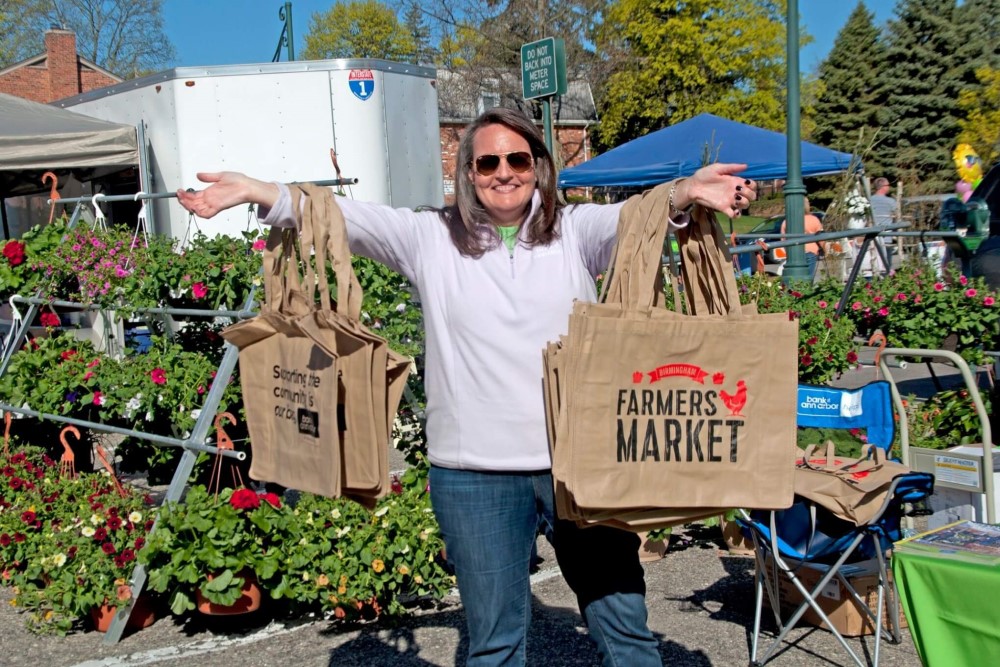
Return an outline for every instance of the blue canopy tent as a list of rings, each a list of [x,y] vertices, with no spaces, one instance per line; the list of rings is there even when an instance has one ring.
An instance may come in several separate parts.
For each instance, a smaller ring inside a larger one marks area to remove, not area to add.
[[[709,154],[713,162],[744,163],[750,165],[743,175],[756,180],[787,178],[787,142],[784,134],[755,127],[705,113],[628,142],[577,166],[565,169],[559,175],[558,188],[593,187],[650,186],[693,173],[703,165],[704,155]],[[839,173],[853,167],[851,154],[836,151],[803,141],[801,145],[802,177]]]

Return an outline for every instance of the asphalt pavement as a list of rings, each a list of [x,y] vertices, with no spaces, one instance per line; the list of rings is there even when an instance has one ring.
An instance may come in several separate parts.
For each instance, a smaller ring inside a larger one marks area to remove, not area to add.
[[[0,629],[4,636],[0,664],[9,667],[115,667],[203,665],[226,667],[262,667],[293,665],[300,667],[414,667],[463,665],[466,653],[463,614],[457,595],[401,619],[351,626],[318,617],[287,618],[266,610],[212,624],[195,615],[178,620],[168,616],[112,645],[103,644],[103,636],[90,630],[63,637],[31,635],[17,609],[6,603],[12,598],[9,589],[0,589]],[[753,557],[730,554],[724,547],[718,527],[691,526],[673,533],[665,558],[645,564],[650,627],[657,636],[665,665],[729,667],[748,664],[753,616]],[[573,595],[560,574],[549,545],[541,538],[538,547],[543,560],[532,581],[533,605],[528,644],[528,664],[550,667],[597,667],[599,658],[579,615]],[[851,661],[831,633],[805,625],[794,630],[778,656],[770,663],[777,667],[850,665]],[[909,635],[904,630],[901,644],[882,643],[880,663],[886,667],[919,667],[920,663]],[[894,371],[905,393],[933,390],[933,380],[923,363]],[[874,367],[863,366],[839,379],[838,384],[854,387],[876,378]],[[852,648],[862,655],[872,650],[872,637],[847,639]],[[954,371],[937,364],[935,372],[943,382],[955,384]],[[765,612],[764,628],[773,633],[773,618]]]

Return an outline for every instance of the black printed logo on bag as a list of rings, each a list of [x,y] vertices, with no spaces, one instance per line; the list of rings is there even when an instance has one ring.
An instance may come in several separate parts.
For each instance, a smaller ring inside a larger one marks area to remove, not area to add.
[[[699,462],[737,462],[739,434],[746,416],[742,412],[747,402],[747,387],[744,380],[737,380],[735,392],[730,393],[723,389],[726,377],[722,372],[710,373],[695,364],[670,363],[647,372],[635,371],[632,375],[633,387],[619,390],[617,399],[617,459],[619,463],[651,460]],[[636,387],[646,382],[651,386],[668,377],[688,378],[699,387],[666,389]],[[705,379],[710,376],[714,388],[705,388]]]
[[[314,437],[319,437],[319,416],[318,412],[308,410],[304,408],[298,408],[297,415],[298,432],[305,435],[310,435]]]

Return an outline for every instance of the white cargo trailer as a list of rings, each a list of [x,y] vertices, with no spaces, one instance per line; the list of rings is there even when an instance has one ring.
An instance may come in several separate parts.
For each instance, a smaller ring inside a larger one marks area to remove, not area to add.
[[[401,207],[442,206],[443,194],[440,134],[434,69],[374,59],[341,59],[245,65],[177,68],[62,100],[55,104],[100,119],[136,125],[145,141],[142,190],[165,193],[180,188],[201,188],[195,173],[202,171],[242,171],[262,179],[285,182],[336,179],[330,153],[335,150],[344,178],[358,179],[347,193],[355,198]],[[160,199],[151,204],[153,230],[181,238],[189,231],[189,217],[174,199]],[[210,223],[197,223],[202,232],[237,235],[249,226],[246,208],[225,211]]]

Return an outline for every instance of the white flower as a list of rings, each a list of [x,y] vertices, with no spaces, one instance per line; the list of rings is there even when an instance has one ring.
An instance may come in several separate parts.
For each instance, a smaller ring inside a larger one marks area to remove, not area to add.
[[[149,422],[153,421],[154,417],[152,411],[147,411],[145,418],[146,421]]]
[[[406,308],[405,304],[401,303],[400,304],[396,306],[395,310],[399,313],[403,313],[406,309]]]
[[[388,511],[388,506],[383,506],[383,507],[374,512],[374,516],[377,517],[381,517],[385,515]]]
[[[129,521],[134,524],[138,524],[142,519],[142,514],[137,511],[132,511],[128,516]]]
[[[339,519],[341,516],[340,510],[335,508],[331,510],[330,514],[333,519]]]
[[[346,526],[341,528],[336,531],[336,538],[340,538],[344,536],[350,532],[350,527]]]
[[[82,535],[85,537],[92,537],[96,533],[95,529],[89,526],[84,526],[81,530]]]
[[[60,553],[53,556],[53,561],[56,567],[62,567],[66,562],[67,558],[65,554]]]
[[[201,413],[201,409],[200,408],[191,411],[190,416],[193,420],[197,421]]]
[[[853,192],[845,199],[845,205],[849,214],[856,216],[861,216],[870,208],[870,204],[869,200],[858,192]]]
[[[104,521],[103,517],[97,514],[93,514],[90,518],[90,523],[96,526],[101,525]]]
[[[125,410],[125,417],[131,419],[135,413],[141,406],[142,393],[139,393],[134,396],[126,403]]]

